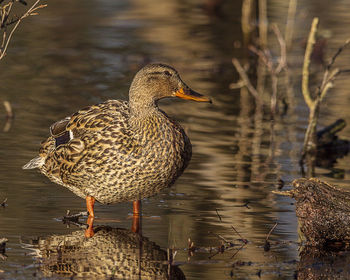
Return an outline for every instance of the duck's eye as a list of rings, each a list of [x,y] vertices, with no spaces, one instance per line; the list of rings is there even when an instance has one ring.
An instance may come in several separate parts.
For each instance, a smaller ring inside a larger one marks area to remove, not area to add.
[[[168,71],[164,71],[164,74],[168,76],[171,76],[171,73]]]

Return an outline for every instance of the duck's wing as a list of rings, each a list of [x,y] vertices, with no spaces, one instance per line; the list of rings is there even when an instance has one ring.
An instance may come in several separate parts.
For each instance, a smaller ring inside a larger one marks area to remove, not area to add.
[[[50,126],[50,130],[51,136],[42,142],[38,158],[32,160],[30,164],[25,165],[24,168],[45,168],[46,172],[51,172],[55,173],[59,171],[63,165],[68,166],[73,166],[84,156],[93,150],[93,147],[99,146],[104,141],[113,141],[113,145],[118,149],[118,145],[123,151],[121,152],[125,153],[125,149],[133,149],[135,145],[128,129],[128,118],[129,114],[128,103],[124,101],[114,100],[110,100],[105,102],[82,109],[74,114],[59,121]],[[124,142],[122,144],[117,142]]]
[[[115,130],[126,126],[128,115],[128,107],[127,102],[116,100],[110,100],[105,102],[87,107],[82,109],[70,116],[51,125],[50,130],[51,136],[55,141],[55,148],[57,148],[61,145],[69,144],[72,140],[77,139],[81,140],[84,136],[93,134],[95,132],[110,129]]]

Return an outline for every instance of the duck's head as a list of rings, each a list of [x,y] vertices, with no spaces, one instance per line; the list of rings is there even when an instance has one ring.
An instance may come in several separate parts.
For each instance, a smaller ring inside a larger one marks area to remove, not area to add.
[[[178,73],[173,67],[163,64],[149,64],[141,69],[135,76],[131,85],[129,95],[129,101],[132,105],[151,106],[157,103],[158,100],[168,97],[175,97],[202,102],[212,102],[209,98],[202,95],[194,91],[183,82]]]

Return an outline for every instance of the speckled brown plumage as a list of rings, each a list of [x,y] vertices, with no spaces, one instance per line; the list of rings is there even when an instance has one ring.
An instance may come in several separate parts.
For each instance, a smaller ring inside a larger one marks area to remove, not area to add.
[[[92,196],[98,201],[105,204],[125,201],[137,200],[154,195],[164,188],[172,185],[185,169],[191,157],[191,144],[183,129],[158,108],[157,101],[162,98],[176,96],[181,98],[202,101],[211,101],[192,90],[181,80],[176,70],[169,66],[158,64],[150,64],[139,71],[132,82],[129,94],[129,101],[110,100],[81,110],[69,117],[55,123],[50,128],[51,136],[42,143],[38,157],[33,159],[22,168],[26,169],[37,168],[52,181],[66,187],[80,197]]]

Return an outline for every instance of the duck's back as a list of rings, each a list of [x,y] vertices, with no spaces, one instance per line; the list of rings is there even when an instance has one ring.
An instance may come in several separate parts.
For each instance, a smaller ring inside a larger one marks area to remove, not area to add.
[[[42,143],[39,156],[35,167],[28,164],[27,168],[37,167],[51,180],[68,188],[83,199],[88,195],[96,198],[100,203],[109,203],[139,199],[156,194],[162,189],[172,184],[185,168],[191,156],[191,145],[182,128],[175,122],[159,111],[137,129],[130,124],[130,115],[128,103],[124,101],[112,100],[83,109],[73,115],[53,124],[50,129],[52,135]]]

